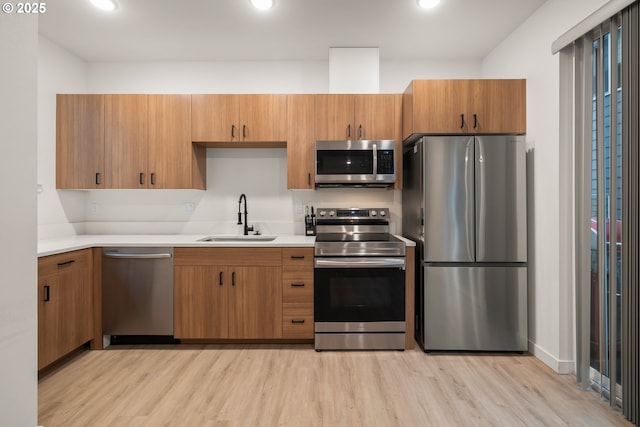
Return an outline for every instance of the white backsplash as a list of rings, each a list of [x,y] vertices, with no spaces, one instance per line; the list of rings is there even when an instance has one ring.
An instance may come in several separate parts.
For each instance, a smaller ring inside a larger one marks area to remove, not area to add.
[[[87,234],[234,234],[242,233],[243,225],[237,225],[238,202],[240,194],[246,193],[249,223],[263,234],[304,234],[304,206],[325,207],[385,207],[391,210],[392,231],[400,231],[401,201],[401,192],[395,190],[373,189],[347,189],[287,190],[287,166],[286,149],[207,149],[207,190],[98,190],[84,191],[84,220],[81,232]]]

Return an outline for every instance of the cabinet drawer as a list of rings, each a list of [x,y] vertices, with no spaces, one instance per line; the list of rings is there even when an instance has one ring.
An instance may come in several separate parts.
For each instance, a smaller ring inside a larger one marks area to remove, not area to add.
[[[283,329],[282,333],[284,338],[289,338],[312,339],[314,336],[314,327],[313,304],[283,304],[283,310],[282,325]]]
[[[235,248],[211,247],[206,248],[186,247],[174,248],[174,266],[182,266],[199,265],[204,266],[209,265],[230,266],[281,266],[282,250],[279,248],[239,247]]]
[[[283,274],[282,287],[283,303],[313,303],[314,291],[314,280],[313,273],[302,274],[298,273],[284,272]]]
[[[75,251],[38,258],[38,273],[39,277],[47,276],[67,270],[79,268],[85,268],[89,267],[91,258],[91,250],[89,249]]]
[[[314,255],[313,248],[297,248],[282,248],[282,259],[283,271],[313,271],[313,261]]]

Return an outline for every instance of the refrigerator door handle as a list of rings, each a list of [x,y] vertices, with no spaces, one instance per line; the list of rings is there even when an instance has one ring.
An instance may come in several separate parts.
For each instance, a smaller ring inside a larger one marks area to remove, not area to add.
[[[486,238],[485,227],[480,226],[486,222],[486,202],[485,198],[486,190],[486,173],[484,164],[485,154],[485,150],[484,145],[481,139],[476,138],[476,181],[475,185],[476,189],[476,213],[477,217],[476,232],[476,260],[484,259],[485,255],[485,243]]]
[[[465,225],[468,232],[466,233],[467,241],[467,250],[472,262],[476,260],[478,256],[476,246],[476,236],[477,228],[474,195],[477,201],[478,196],[475,188],[475,144],[476,138],[472,137],[467,142],[465,157],[465,196],[467,201],[465,219],[466,223]]]

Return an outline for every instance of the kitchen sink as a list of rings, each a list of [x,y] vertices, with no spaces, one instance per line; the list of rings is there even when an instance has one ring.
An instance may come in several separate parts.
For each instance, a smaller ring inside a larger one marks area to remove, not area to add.
[[[208,236],[197,240],[203,242],[241,242],[245,241],[252,242],[256,241],[259,242],[271,241],[275,240],[278,236],[270,235],[214,235],[212,236]]]

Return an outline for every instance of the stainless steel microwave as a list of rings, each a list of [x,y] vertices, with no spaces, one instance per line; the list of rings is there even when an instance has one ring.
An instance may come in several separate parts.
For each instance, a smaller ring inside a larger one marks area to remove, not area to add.
[[[332,187],[349,186],[372,187],[387,187],[395,184],[395,140],[344,140],[342,141],[316,141],[315,148],[315,179],[316,187]]]

